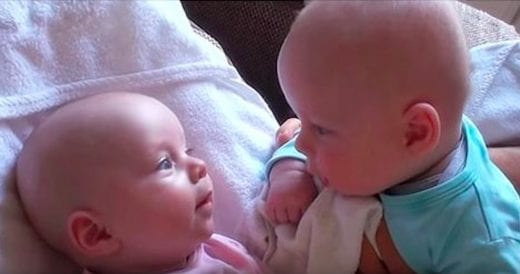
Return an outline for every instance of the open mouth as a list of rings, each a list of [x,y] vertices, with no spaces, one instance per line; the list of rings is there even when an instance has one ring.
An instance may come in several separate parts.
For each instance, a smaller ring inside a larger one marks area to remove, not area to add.
[[[212,202],[212,192],[210,191],[204,198],[197,203],[196,208],[197,209],[198,209],[203,206],[207,204]]]

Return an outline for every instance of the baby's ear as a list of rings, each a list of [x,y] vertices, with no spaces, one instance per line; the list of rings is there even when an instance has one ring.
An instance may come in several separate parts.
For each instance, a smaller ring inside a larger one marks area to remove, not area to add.
[[[111,235],[107,227],[91,212],[83,210],[75,211],[69,215],[67,228],[69,239],[71,242],[73,247],[83,255],[96,257],[97,256],[105,256],[110,255],[118,251],[121,247],[120,242]]]
[[[410,106],[405,112],[403,117],[404,127],[403,131],[404,133],[403,137],[405,146],[412,154],[421,155],[429,152],[439,144],[441,130],[440,125],[440,119],[437,111],[431,104],[422,102],[420,103],[416,103]]]

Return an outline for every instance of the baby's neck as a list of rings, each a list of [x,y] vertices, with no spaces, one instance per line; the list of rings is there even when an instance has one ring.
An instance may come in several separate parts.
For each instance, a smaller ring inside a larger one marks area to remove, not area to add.
[[[439,152],[437,157],[432,161],[433,163],[423,171],[409,179],[406,181],[416,181],[424,179],[435,175],[440,174],[447,168],[451,161],[454,155],[454,153],[459,147],[464,137],[462,126],[461,127],[460,123],[456,130],[452,131],[448,130],[445,132],[451,132],[451,134],[447,134],[444,138],[444,140],[441,139],[441,145],[437,148]],[[444,142],[444,147],[442,144]]]
[[[454,146],[450,146],[448,151],[442,154],[442,155],[434,164],[429,166],[426,170],[385,191],[385,194],[392,195],[404,195],[413,193],[430,188],[442,183],[460,172],[464,165],[466,153],[467,153],[464,147],[465,143],[461,136],[455,144]]]
[[[417,181],[422,180],[441,173],[445,170],[450,163],[452,158],[452,151],[449,152],[442,156],[442,158],[435,163],[426,170],[423,172],[407,180],[408,181]]]
[[[195,258],[198,249],[190,254],[184,259],[180,262],[176,262],[168,266],[154,267],[154,269],[148,269],[141,271],[135,269],[130,272],[124,272],[127,273],[133,273],[138,274],[142,273],[151,274],[164,274],[185,269]],[[84,269],[82,274],[104,274],[121,273],[121,271],[112,271],[94,270]]]

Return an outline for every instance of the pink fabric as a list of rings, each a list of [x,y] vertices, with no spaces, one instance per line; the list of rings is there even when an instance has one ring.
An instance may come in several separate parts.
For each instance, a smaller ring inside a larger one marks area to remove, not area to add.
[[[265,273],[257,260],[255,260],[239,242],[218,234],[213,234],[213,236],[207,241],[201,245],[194,255],[193,259],[185,269],[173,273],[191,274],[208,273],[224,273],[228,274],[235,273]]]
[[[184,269],[167,273],[168,274],[253,274],[270,273],[257,260],[250,255],[242,244],[230,238],[217,234],[213,234],[211,238],[200,246],[189,260],[188,264]],[[82,274],[92,274],[94,273],[84,269]]]

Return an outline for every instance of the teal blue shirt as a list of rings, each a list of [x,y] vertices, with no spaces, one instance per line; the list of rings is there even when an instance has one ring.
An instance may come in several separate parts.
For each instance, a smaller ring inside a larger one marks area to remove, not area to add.
[[[296,149],[295,144],[296,137],[293,137],[293,138],[277,149],[276,149],[271,157],[266,164],[265,170],[266,176],[268,179],[270,171],[275,163],[280,160],[285,159],[294,159],[304,161],[306,161],[306,156],[302,153]]]
[[[490,160],[482,137],[475,126],[465,117],[463,127],[467,154],[464,167],[461,172],[439,185],[416,193],[405,195],[380,195],[384,210],[384,214],[392,239],[401,256],[414,271],[420,273],[520,273],[520,199],[512,184]],[[267,164],[266,169],[268,173],[274,163],[281,159],[290,158],[306,160],[306,156],[295,149],[295,138],[277,150]]]
[[[468,119],[464,119],[463,128],[467,145],[466,164],[460,173],[440,185],[408,195],[380,195],[389,232],[398,251],[409,266],[418,273],[520,273],[520,199],[512,184],[505,176],[490,160],[482,137],[476,128]]]

